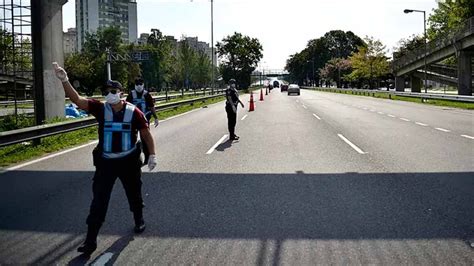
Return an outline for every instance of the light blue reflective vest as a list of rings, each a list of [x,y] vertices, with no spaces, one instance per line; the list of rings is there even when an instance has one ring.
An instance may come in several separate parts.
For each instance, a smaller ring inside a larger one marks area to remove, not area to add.
[[[114,118],[112,107],[109,103],[105,103],[104,110],[103,155],[104,158],[112,159],[124,157],[132,153],[136,148],[136,143],[132,143],[132,123],[133,115],[135,108],[133,104],[126,103],[126,107],[124,115],[122,122],[113,122],[113,116]],[[113,137],[114,133],[120,133],[121,137],[121,151],[117,152],[113,152]]]
[[[147,107],[145,99],[145,95],[148,94],[148,91],[144,90],[140,98],[138,98],[138,94],[136,90],[133,90],[131,91],[132,95],[132,103],[136,106],[137,106],[145,115],[147,111]]]

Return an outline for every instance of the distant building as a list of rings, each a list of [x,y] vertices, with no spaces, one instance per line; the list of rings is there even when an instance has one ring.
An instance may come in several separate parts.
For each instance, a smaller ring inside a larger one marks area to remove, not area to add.
[[[209,58],[209,60],[212,60],[212,50],[208,43],[199,41],[197,37],[184,37],[181,41],[181,42],[185,42],[194,50],[198,52],[202,52],[206,54]],[[217,64],[217,57],[215,53],[215,47],[214,50],[214,66],[218,65]]]
[[[137,42],[138,35],[137,24],[137,5],[136,0],[76,0],[76,17],[77,39],[77,49],[81,50],[85,40],[86,34],[95,32],[100,28],[114,26],[118,26],[122,33],[122,40],[126,43],[133,43]]]
[[[77,33],[76,28],[69,28],[67,32],[63,32],[63,46],[64,54],[66,55],[71,54],[77,52]]]
[[[150,35],[151,34],[146,33],[142,33],[141,35],[140,33],[140,36],[137,41],[138,44],[143,45],[147,44],[148,43],[148,39]]]

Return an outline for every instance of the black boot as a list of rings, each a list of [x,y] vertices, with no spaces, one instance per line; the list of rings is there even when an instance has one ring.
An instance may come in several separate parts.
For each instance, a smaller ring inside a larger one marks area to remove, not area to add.
[[[92,254],[96,249],[97,247],[97,237],[100,227],[96,226],[90,226],[89,224],[86,239],[82,245],[78,247],[77,251],[88,255]]]
[[[145,230],[146,226],[143,218],[143,214],[142,210],[135,212],[134,215],[135,225],[134,230],[136,234],[141,233]]]

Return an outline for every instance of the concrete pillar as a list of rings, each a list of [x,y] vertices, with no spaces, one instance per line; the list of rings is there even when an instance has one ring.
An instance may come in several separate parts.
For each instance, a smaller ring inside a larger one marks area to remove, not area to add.
[[[460,51],[460,53],[458,59],[458,94],[461,95],[472,95],[473,91],[472,84],[472,69],[471,62],[472,52],[466,51]]]
[[[413,75],[412,75],[410,79],[411,86],[411,92],[413,92],[420,93],[421,91],[422,85],[423,87],[423,82],[420,78]]]
[[[396,91],[403,92],[405,91],[405,81],[404,77],[400,76],[396,76],[395,79],[395,85]]]
[[[63,38],[62,7],[68,0],[40,0],[42,6],[41,10],[42,44],[42,57],[44,93],[45,113],[45,118],[50,119],[56,117],[64,117],[65,94],[60,81],[56,77],[52,66],[52,62],[58,62],[59,66],[64,66]]]

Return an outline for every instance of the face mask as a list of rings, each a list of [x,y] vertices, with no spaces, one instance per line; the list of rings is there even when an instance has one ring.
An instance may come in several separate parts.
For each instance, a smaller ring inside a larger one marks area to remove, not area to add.
[[[235,84],[231,84],[230,87],[233,89],[235,89],[236,85]]]
[[[120,95],[119,93],[111,94],[113,93],[108,93],[105,98],[107,103],[108,103],[112,105],[118,104],[119,103],[121,99],[120,100]]]
[[[143,84],[141,85],[135,85],[135,90],[140,93],[141,92],[144,90],[144,85]]]

